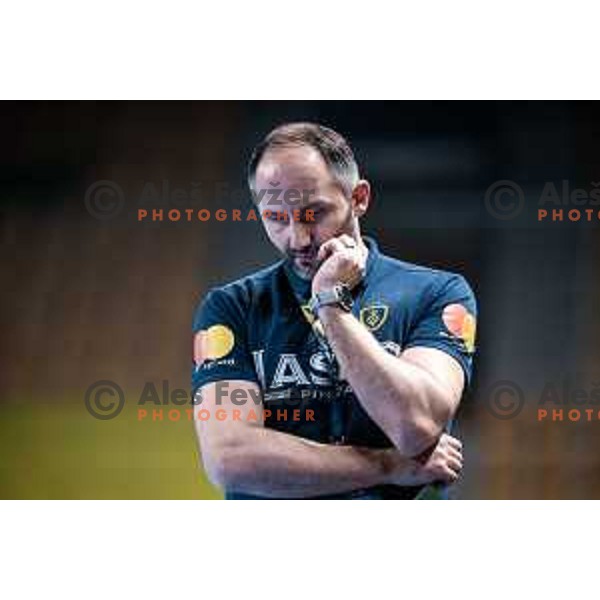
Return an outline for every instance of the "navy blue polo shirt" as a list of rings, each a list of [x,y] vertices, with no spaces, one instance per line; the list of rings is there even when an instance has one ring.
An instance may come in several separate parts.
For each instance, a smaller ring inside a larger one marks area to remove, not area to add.
[[[264,426],[323,443],[340,443],[373,448],[387,448],[393,445],[382,430],[366,413],[348,385],[337,376],[336,365],[307,306],[310,295],[310,282],[299,278],[284,259],[266,268],[209,292],[195,312],[193,323],[197,359],[193,367],[192,392],[209,383],[230,380],[254,381],[261,389],[263,407],[268,414]],[[353,313],[387,351],[397,356],[405,349],[418,346],[436,348],[452,356],[463,367],[466,383],[470,381],[475,338],[476,304],[472,290],[462,276],[401,261],[382,254],[372,238],[363,238],[369,250],[364,280],[353,290],[354,302]],[[385,485],[326,498],[386,499],[415,497],[424,488]],[[224,491],[227,498],[251,498],[245,495]]]

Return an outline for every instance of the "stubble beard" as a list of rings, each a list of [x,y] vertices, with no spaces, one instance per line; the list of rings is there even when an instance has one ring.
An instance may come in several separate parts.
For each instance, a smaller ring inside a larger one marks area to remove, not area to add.
[[[298,260],[295,254],[289,251],[285,252],[285,256],[295,273],[302,279],[308,281],[312,281],[320,266],[316,258],[319,247],[311,248],[310,254],[314,254],[314,261],[312,265],[304,267],[297,264]],[[337,232],[333,235],[323,242],[324,243],[330,239],[346,234],[354,237],[356,229],[355,217],[349,202],[348,204],[348,212]]]

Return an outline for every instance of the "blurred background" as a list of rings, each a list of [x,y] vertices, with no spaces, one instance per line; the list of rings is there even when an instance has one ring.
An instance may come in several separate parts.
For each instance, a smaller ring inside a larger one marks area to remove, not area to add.
[[[562,197],[578,188],[590,192],[600,181],[600,111],[597,103],[527,102],[0,102],[0,171],[2,311],[0,402],[0,498],[220,498],[220,493],[207,482],[200,470],[192,423],[184,420],[164,421],[138,420],[137,403],[147,382],[189,391],[192,311],[208,289],[278,259],[257,222],[138,220],[138,209],[242,209],[242,215],[252,206],[245,185],[245,166],[253,146],[273,127],[288,120],[316,120],[346,135],[374,192],[373,206],[362,225],[385,252],[401,259],[462,273],[474,288],[480,308],[474,381],[457,418],[466,453],[464,477],[452,492],[456,498],[600,498],[600,419],[538,421],[537,412],[543,391],[600,387],[600,279],[600,223],[537,221],[538,200],[550,182]],[[124,412],[109,421],[92,418],[84,403],[85,391],[97,380],[115,381],[125,392]],[[497,382],[508,381],[524,393],[522,410],[513,395],[497,396]]]

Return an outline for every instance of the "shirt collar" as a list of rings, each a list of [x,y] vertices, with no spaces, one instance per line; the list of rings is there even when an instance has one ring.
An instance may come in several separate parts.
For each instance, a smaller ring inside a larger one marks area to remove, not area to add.
[[[367,236],[363,236],[363,241],[367,247],[369,251],[367,258],[365,279],[369,279],[372,275],[375,267],[378,261],[380,256],[380,252],[377,244],[374,238]]]

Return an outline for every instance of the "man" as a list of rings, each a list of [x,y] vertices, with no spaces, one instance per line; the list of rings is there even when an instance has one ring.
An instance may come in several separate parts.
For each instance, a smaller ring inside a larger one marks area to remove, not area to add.
[[[359,222],[370,206],[370,183],[360,178],[354,155],[343,137],[331,129],[312,123],[293,123],[277,127],[253,152],[247,178],[268,237],[284,258],[272,266],[210,292],[195,313],[193,391],[204,416],[195,420],[205,470],[214,483],[223,487],[227,498],[339,498],[384,499],[417,497],[427,483],[447,484],[456,480],[462,468],[462,442],[445,433],[470,376],[474,344],[476,307],[472,291],[461,276],[405,263],[381,254],[374,240],[361,237]]]

